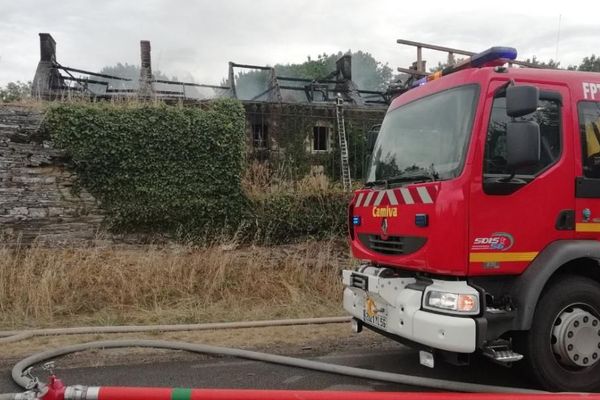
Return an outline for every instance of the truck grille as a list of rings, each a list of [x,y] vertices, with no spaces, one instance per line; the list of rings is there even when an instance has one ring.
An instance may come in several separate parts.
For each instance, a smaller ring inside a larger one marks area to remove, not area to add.
[[[389,236],[384,240],[380,235],[360,234],[358,236],[362,244],[371,250],[382,254],[395,255],[403,255],[410,254],[417,251],[425,244],[427,239],[425,237],[407,236]]]

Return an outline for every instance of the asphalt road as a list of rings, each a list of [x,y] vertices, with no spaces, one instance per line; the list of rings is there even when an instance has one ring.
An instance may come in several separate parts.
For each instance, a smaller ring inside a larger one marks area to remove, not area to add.
[[[229,358],[199,357],[196,361],[188,356],[181,360],[181,354],[173,353],[173,360],[128,365],[124,362],[120,365],[74,368],[67,368],[64,361],[58,360],[56,373],[67,385],[78,384],[96,386],[108,385],[113,386],[148,386],[214,388],[240,388],[320,390],[405,391],[421,391],[430,390],[426,388],[392,384],[263,363]],[[345,349],[311,358],[326,362],[356,367],[475,383],[535,388],[518,370],[497,365],[480,358],[475,359],[470,367],[457,367],[439,362],[433,370],[418,364],[418,352],[399,345],[385,351]],[[0,393],[18,391],[18,387],[11,381],[9,368],[0,370]]]

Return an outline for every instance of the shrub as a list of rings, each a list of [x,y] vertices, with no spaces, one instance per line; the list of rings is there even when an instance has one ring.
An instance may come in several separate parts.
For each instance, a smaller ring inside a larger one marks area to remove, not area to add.
[[[275,192],[263,197],[251,200],[254,219],[250,226],[252,234],[250,238],[255,241],[272,244],[279,243],[288,243],[300,238],[310,237],[316,239],[320,239],[332,236],[342,236],[346,228],[346,211],[349,200],[349,194],[338,191],[324,191],[313,193],[291,192]]]

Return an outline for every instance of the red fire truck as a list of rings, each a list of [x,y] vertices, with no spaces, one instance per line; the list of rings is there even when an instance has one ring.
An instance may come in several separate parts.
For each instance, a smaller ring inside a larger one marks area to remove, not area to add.
[[[497,46],[413,83],[414,87],[396,98],[389,108],[374,146],[365,187],[355,192],[349,207],[349,234],[353,256],[361,261],[359,268],[343,271],[343,306],[353,317],[353,328],[357,333],[364,327],[420,349],[420,363],[432,367],[438,359],[466,365],[471,355],[479,352],[499,363],[524,365],[545,389],[562,391],[599,391],[600,385],[600,73],[504,67],[507,61],[516,59],[516,49]]]

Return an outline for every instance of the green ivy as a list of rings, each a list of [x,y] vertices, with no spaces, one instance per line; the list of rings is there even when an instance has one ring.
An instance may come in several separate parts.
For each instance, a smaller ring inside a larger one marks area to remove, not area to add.
[[[50,106],[45,125],[58,147],[65,149],[83,187],[98,199],[105,210],[112,228],[118,231],[200,232],[227,231],[239,225],[248,204],[239,185],[244,162],[244,109],[238,101],[222,100],[210,104],[207,109],[176,106],[142,104],[116,105],[108,103],[96,104],[80,104],[64,103]]]
[[[111,230],[118,232],[164,233],[187,240],[235,237],[239,240],[267,243],[286,243],[309,237],[316,238],[345,234],[348,194],[335,190],[316,192],[277,192],[250,199],[245,196],[241,187],[241,178],[245,165],[245,111],[237,100],[219,100],[208,104],[205,108],[146,104],[62,103],[50,105],[43,127],[51,136],[56,146],[66,151],[70,166],[78,176],[77,186],[87,189],[102,205]],[[294,143],[300,153],[304,138],[300,136]],[[305,164],[298,159],[298,174],[306,173],[300,166]]]

